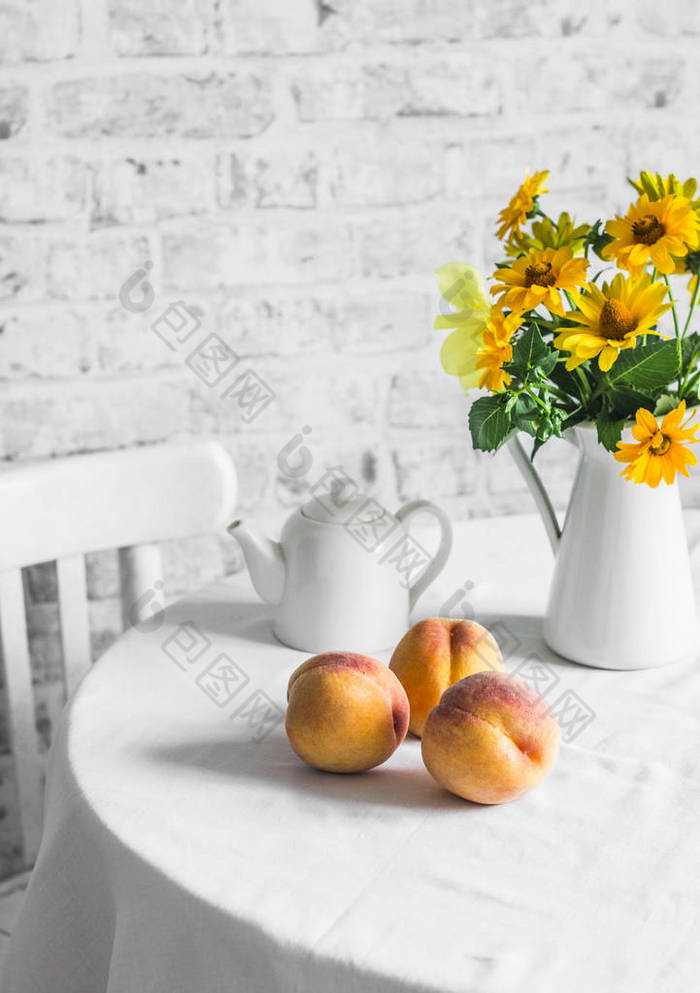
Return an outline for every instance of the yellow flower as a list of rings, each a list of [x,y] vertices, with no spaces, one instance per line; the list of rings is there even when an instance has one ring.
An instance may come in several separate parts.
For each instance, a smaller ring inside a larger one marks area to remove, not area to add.
[[[653,174],[645,170],[640,173],[638,180],[634,181],[628,178],[628,182],[640,195],[646,194],[651,201],[659,200],[669,194],[680,195],[691,201],[697,190],[697,180],[692,177],[682,183],[672,173],[665,178],[659,173]],[[700,208],[700,200],[693,205],[695,209]]]
[[[511,340],[513,335],[522,324],[523,316],[518,313],[505,314],[497,305],[491,311],[484,334],[483,344],[477,351],[476,369],[482,370],[478,383],[479,387],[485,387],[494,393],[500,391],[510,384],[512,378],[503,368],[503,364],[512,360],[512,349]]]
[[[632,431],[637,443],[618,442],[615,457],[619,462],[628,463],[622,471],[621,475],[637,484],[643,482],[652,487],[657,487],[662,477],[668,485],[673,484],[677,471],[688,477],[688,466],[697,464],[697,458],[683,443],[696,444],[699,440],[695,436],[699,424],[691,424],[695,417],[695,412],[683,423],[686,405],[684,399],[679,406],[665,415],[660,426],[651,412],[643,408],[637,409],[636,424]]]
[[[639,334],[659,333],[651,329],[662,314],[671,307],[671,303],[663,303],[667,288],[660,282],[652,282],[651,275],[645,272],[639,279],[617,274],[611,284],[604,283],[601,288],[589,283],[585,293],[574,291],[570,294],[579,310],[565,315],[581,328],[565,328],[554,340],[555,347],[572,353],[566,364],[566,369],[571,370],[597,355],[600,370],[608,371],[618,357],[621,349],[635,348]]]
[[[642,194],[637,202],[631,205],[625,217],[618,216],[606,224],[606,232],[615,239],[601,252],[605,259],[615,258],[618,267],[628,270],[633,275],[639,275],[650,261],[661,273],[669,274],[674,272],[676,265],[673,257],[684,257],[690,247],[697,245],[700,222],[688,199],[671,193],[653,202],[646,194]]]
[[[588,266],[587,260],[573,257],[572,249],[563,247],[559,249],[548,248],[540,250],[532,249],[525,255],[515,260],[510,267],[498,269],[494,277],[502,282],[493,286],[489,292],[499,296],[498,303],[515,311],[530,311],[543,303],[552,314],[564,315],[564,309],[559,290],[570,290],[585,283],[585,272]]]
[[[476,368],[476,353],[483,343],[484,334],[490,310],[490,305],[481,273],[473,266],[463,263],[449,263],[436,270],[438,285],[443,298],[457,309],[451,313],[438,315],[434,321],[434,327],[440,330],[455,328],[443,343],[441,350],[441,360],[444,370],[449,374],[458,376],[465,392],[478,385],[479,375]]]
[[[534,206],[534,197],[542,193],[548,192],[548,188],[544,185],[549,174],[548,170],[536,172],[530,177],[528,172],[524,181],[506,207],[499,213],[497,235],[499,239],[512,235],[520,230]]]
[[[532,248],[542,249],[550,247],[556,249],[562,247],[570,247],[574,255],[582,254],[586,236],[591,229],[587,223],[576,226],[574,220],[568,213],[562,212],[556,224],[548,217],[532,222],[531,233],[521,232],[515,233],[506,246],[506,252],[509,256],[516,257]]]
[[[636,182],[628,178],[628,183],[640,194],[646,193],[650,201],[660,200],[669,194],[681,195],[691,202],[691,207],[696,213],[700,213],[700,199],[692,200],[697,191],[698,183],[696,178],[690,177],[682,183],[673,173],[663,178],[659,172],[655,174],[643,170]],[[691,271],[686,262],[687,256],[674,258],[675,265],[674,272],[678,274],[685,274]],[[694,274],[687,285],[688,293],[693,293],[697,278]],[[697,250],[697,243],[689,248]]]

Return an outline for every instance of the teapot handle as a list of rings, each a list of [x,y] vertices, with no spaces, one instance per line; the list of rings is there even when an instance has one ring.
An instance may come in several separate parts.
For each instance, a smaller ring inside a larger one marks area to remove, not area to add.
[[[526,484],[533,498],[541,517],[553,551],[556,555],[562,532],[556,514],[544,485],[530,458],[525,451],[517,435],[513,435],[506,443],[512,457]]]
[[[409,609],[412,610],[417,600],[427,588],[437,577],[443,569],[449,557],[452,546],[452,527],[449,519],[443,510],[426,500],[417,500],[405,504],[395,513],[395,517],[403,523],[416,514],[423,513],[430,513],[437,518],[441,529],[441,538],[439,546],[428,567],[409,589]]]

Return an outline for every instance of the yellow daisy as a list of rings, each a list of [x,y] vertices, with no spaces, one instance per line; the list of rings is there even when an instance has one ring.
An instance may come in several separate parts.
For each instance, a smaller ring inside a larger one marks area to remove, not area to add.
[[[671,303],[663,303],[667,290],[662,282],[652,282],[651,274],[645,273],[638,278],[616,275],[611,284],[604,283],[601,289],[594,284],[587,285],[585,293],[574,291],[570,294],[579,310],[565,315],[582,327],[563,329],[554,340],[555,347],[572,353],[566,364],[566,369],[571,370],[597,355],[600,369],[606,371],[610,369],[622,349],[634,348],[639,334],[660,333],[652,329],[661,315],[671,307]]]
[[[441,359],[444,370],[449,374],[458,376],[465,392],[478,385],[479,375],[476,366],[476,353],[483,343],[484,335],[491,307],[482,275],[475,267],[464,263],[449,263],[436,270],[438,286],[444,299],[457,309],[452,312],[438,315],[434,321],[434,327],[439,330],[455,328],[442,344]]]
[[[478,383],[478,387],[485,387],[493,392],[499,392],[511,383],[511,376],[503,369],[503,365],[512,359],[511,338],[521,325],[523,320],[522,314],[516,313],[505,314],[498,306],[492,308],[484,333],[483,344],[477,351],[476,369],[482,370]]]
[[[631,431],[637,443],[618,442],[615,457],[619,462],[628,463],[620,474],[636,484],[644,482],[653,488],[657,487],[662,478],[668,485],[673,484],[677,471],[688,477],[688,467],[697,463],[696,455],[685,447],[685,443],[696,444],[699,440],[694,436],[699,425],[693,424],[695,412],[683,423],[687,403],[683,399],[679,406],[665,415],[660,426],[651,412],[643,408],[638,409],[636,416],[636,425]]]
[[[548,170],[536,172],[530,177],[528,172],[524,181],[510,201],[507,207],[500,211],[498,218],[497,238],[509,237],[518,232],[525,222],[534,205],[534,197],[542,193],[548,192],[548,188],[544,185],[549,174]]]
[[[574,258],[572,250],[566,246],[558,249],[531,249],[527,254],[515,260],[510,267],[498,269],[493,277],[502,281],[491,288],[490,293],[499,296],[498,303],[515,311],[526,312],[544,304],[551,313],[563,316],[564,312],[560,291],[572,289],[585,283],[588,261],[582,258]]]
[[[592,227],[587,224],[575,225],[575,220],[564,211],[554,223],[548,216],[532,222],[531,233],[521,232],[515,233],[506,246],[506,252],[509,256],[516,257],[532,248],[542,249],[550,247],[556,249],[562,247],[569,247],[575,255],[583,254],[585,240]]]
[[[687,255],[688,247],[697,244],[700,221],[689,200],[673,193],[653,201],[644,193],[636,203],[631,205],[625,217],[618,216],[606,224],[606,231],[615,240],[602,251],[603,258],[614,258],[619,267],[627,270],[633,275],[639,275],[650,261],[660,273],[669,274],[674,272],[676,265],[674,258]]]
[[[697,181],[693,176],[682,183],[673,173],[663,178],[659,172],[654,174],[644,169],[640,174],[638,180],[634,181],[628,178],[628,183],[641,195],[646,193],[651,201],[658,200],[669,194],[681,195],[689,200],[693,198],[697,190]],[[700,200],[693,204],[695,209],[700,208]]]

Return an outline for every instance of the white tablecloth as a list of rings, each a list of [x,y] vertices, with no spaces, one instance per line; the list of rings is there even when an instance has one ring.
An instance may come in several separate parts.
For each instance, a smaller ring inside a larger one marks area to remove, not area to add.
[[[627,673],[596,671],[559,661],[543,648],[539,628],[552,559],[540,525],[533,517],[474,522],[457,529],[456,547],[446,574],[422,605],[421,615],[435,613],[466,580],[476,584],[465,597],[504,639],[511,671],[533,652],[548,663],[539,676],[553,682],[550,700],[575,693],[587,717],[569,732],[556,767],[546,782],[519,802],[497,807],[477,807],[442,792],[421,765],[419,741],[408,739],[384,767],[362,776],[337,777],[308,769],[291,753],[280,721],[289,674],[305,656],[274,643],[267,608],[259,604],[245,577],[237,577],[175,605],[158,631],[127,633],[91,672],[71,705],[53,750],[44,841],[0,987],[4,993],[381,993],[437,990],[452,993],[591,993],[691,993],[700,977],[700,665]],[[673,577],[631,577],[640,587],[640,609],[653,610],[653,585]],[[229,667],[228,697],[215,698],[223,684],[212,677],[222,664]],[[700,537],[699,516],[689,519],[692,541]],[[700,555],[693,562],[700,589]]]

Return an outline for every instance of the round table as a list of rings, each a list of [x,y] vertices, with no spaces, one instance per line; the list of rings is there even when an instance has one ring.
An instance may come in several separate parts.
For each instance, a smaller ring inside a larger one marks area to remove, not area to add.
[[[52,752],[44,839],[21,918],[10,946],[3,993],[370,993],[428,991],[483,993],[586,991],[689,993],[700,974],[699,914],[700,902],[700,668],[694,664],[640,672],[602,672],[566,663],[545,649],[539,631],[552,560],[540,522],[532,516],[469,522],[456,528],[455,548],[446,571],[419,606],[418,617],[451,609],[455,617],[473,612],[493,627],[503,646],[507,668],[536,684],[559,714],[565,736],[559,760],[548,780],[520,801],[496,807],[475,806],[443,792],[422,767],[419,742],[409,737],[386,765],[365,775],[335,776],[306,768],[290,750],[283,729],[286,684],[304,656],[275,642],[268,613],[241,574],[175,604],[152,630],[129,630],[90,672],[69,707]],[[673,577],[640,578],[640,609],[653,610],[653,587]],[[700,513],[687,518],[692,547],[700,540]],[[700,589],[700,555],[694,554],[694,570]]]

